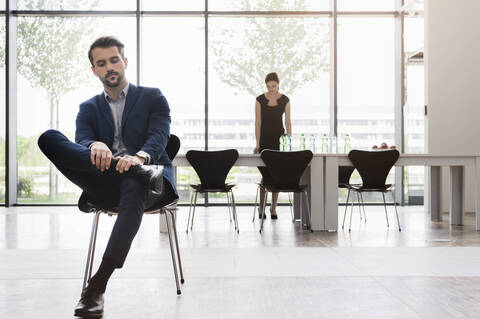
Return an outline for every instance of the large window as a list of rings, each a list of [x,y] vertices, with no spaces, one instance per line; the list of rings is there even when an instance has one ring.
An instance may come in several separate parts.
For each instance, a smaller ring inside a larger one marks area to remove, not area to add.
[[[6,91],[5,82],[5,36],[4,31],[0,36],[0,203],[5,203],[6,186],[5,184],[6,168],[5,149],[6,151],[5,134],[5,89]],[[0,15],[0,30],[5,30],[5,17]],[[4,9],[4,4],[0,8]]]
[[[424,151],[423,86],[423,17],[417,13],[424,0],[214,0],[144,1],[88,0],[16,0],[18,11],[6,13],[18,18],[17,35],[17,162],[7,164],[18,169],[18,203],[76,203],[80,190],[58,173],[38,149],[36,140],[43,131],[50,128],[60,129],[69,139],[74,139],[75,121],[79,103],[103,91],[100,82],[92,75],[86,53],[91,42],[100,35],[116,35],[125,43],[126,55],[129,61],[127,76],[132,83],[161,88],[170,105],[172,121],[171,132],[181,138],[180,155],[192,150],[236,148],[243,154],[251,153],[255,145],[254,112],[255,97],[265,92],[264,78],[268,72],[277,72],[280,78],[280,91],[290,97],[294,149],[298,148],[300,135],[316,138],[316,151],[321,150],[321,137],[336,130],[340,152],[346,133],[350,135],[352,148],[368,149],[383,142],[395,145],[395,133],[404,131],[404,152],[418,153]],[[238,185],[236,196],[237,202],[254,202],[256,182],[261,178],[256,168],[234,168],[228,179]],[[5,151],[5,94],[4,55],[0,67],[0,201],[4,201]],[[405,170],[405,193],[408,197],[421,196],[423,191],[423,171],[412,168]],[[177,173],[181,200],[189,201],[189,185],[197,179],[192,169],[179,169]],[[405,87],[404,106],[399,103],[395,90],[401,82]],[[399,106],[403,107],[403,122],[394,117]],[[209,202],[225,202],[224,198],[210,197]],[[396,71],[401,62],[404,67],[402,76]],[[399,34],[398,22],[403,22],[403,34]],[[405,15],[398,11],[404,2]],[[404,52],[399,52],[404,38]],[[336,4],[336,14],[330,4]],[[1,39],[5,38],[4,26]]]

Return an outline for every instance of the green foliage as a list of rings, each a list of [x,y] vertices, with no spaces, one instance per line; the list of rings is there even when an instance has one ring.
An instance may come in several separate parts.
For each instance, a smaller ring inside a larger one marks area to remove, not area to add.
[[[33,180],[31,177],[27,177],[19,176],[17,184],[17,195],[20,197],[25,197],[30,198],[34,195],[33,188]]]
[[[25,77],[33,87],[40,87],[46,90],[49,100],[56,106],[61,96],[79,87],[89,74],[85,72],[89,67],[87,56],[88,44],[81,40],[93,32],[95,18],[47,17],[19,17],[17,28],[17,66],[19,73]],[[29,10],[67,7],[74,9],[91,9],[97,0],[62,0],[58,1],[40,0],[18,0],[18,6]],[[1,47],[0,52],[0,62],[5,63],[5,48]],[[1,35],[3,41],[5,36],[5,26],[2,26]]]
[[[221,80],[239,92],[247,92],[254,96],[263,91],[263,80],[268,72],[277,72],[280,78],[282,91],[291,94],[297,89],[318,78],[321,72],[328,70],[329,33],[325,31],[328,25],[322,23],[316,18],[285,18],[257,17],[255,18],[241,18],[244,29],[240,32],[225,28],[212,33],[212,42],[211,47],[214,53],[214,67]],[[267,0],[259,1],[253,7],[248,0],[240,0],[239,9],[248,11],[263,10],[306,10],[305,0],[290,1],[282,0]]]

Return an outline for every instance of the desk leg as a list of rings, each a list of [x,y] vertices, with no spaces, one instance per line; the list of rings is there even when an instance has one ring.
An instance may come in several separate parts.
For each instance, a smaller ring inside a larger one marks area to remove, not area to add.
[[[317,231],[322,231],[326,230],[325,227],[324,195],[324,156],[320,157],[314,157],[310,165],[309,201],[310,205],[311,218],[311,222],[312,230]]]
[[[475,186],[476,187],[475,194],[475,206],[476,226],[476,231],[480,230],[480,157],[476,157],[475,164],[476,181]]]
[[[338,169],[339,171],[338,158],[336,157],[326,157],[325,160],[325,207],[325,231],[338,231]]]
[[[428,191],[429,192],[428,197],[430,211],[431,217],[431,221],[442,221],[441,206],[441,166],[432,166],[430,169],[430,183]]]
[[[451,180],[450,183],[450,223],[453,225],[463,225],[464,221],[464,166],[451,166],[450,169]]]

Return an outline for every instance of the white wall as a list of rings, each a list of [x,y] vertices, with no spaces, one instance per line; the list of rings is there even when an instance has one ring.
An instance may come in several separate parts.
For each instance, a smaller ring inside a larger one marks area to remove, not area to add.
[[[426,143],[428,152],[434,154],[468,154],[475,153],[480,154],[480,0],[425,0],[425,23],[426,103],[428,107],[428,114],[426,124]],[[474,196],[473,169],[466,169],[466,195],[465,210],[469,212],[474,211]],[[449,177],[446,169],[443,170],[444,186],[442,210],[448,212],[448,183]]]

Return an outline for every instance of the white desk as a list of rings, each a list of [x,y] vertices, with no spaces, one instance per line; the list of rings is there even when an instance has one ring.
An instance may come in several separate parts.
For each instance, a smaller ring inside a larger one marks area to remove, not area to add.
[[[465,166],[475,166],[476,178],[476,219],[477,230],[480,229],[480,155],[440,155],[418,154],[402,154],[395,166],[427,166],[432,168],[430,176],[431,186],[425,197],[428,202],[432,220],[441,220],[440,204],[441,200],[441,166],[450,166],[451,177],[450,188],[450,223],[457,225],[462,225],[464,212],[464,183]],[[326,231],[338,231],[338,166],[352,166],[346,154],[315,154],[309,167],[305,172],[302,182],[310,185],[308,190],[311,209],[311,221],[313,230]],[[241,154],[235,165],[251,167],[264,166],[259,154]],[[173,166],[191,166],[184,155],[177,155],[173,162]]]

